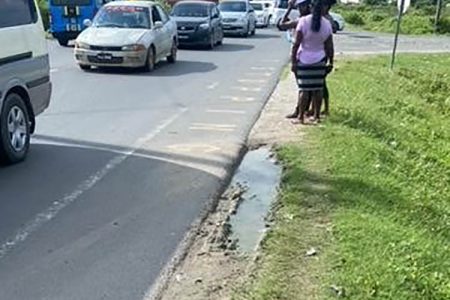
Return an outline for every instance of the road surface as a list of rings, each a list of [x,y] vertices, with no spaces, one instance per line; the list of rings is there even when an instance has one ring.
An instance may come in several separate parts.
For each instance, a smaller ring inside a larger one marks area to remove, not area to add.
[[[288,56],[289,45],[280,39],[280,34],[269,30],[261,30],[256,37],[226,39],[224,45],[212,50],[180,50],[178,63],[171,65],[164,62],[152,73],[117,70],[83,72],[74,63],[71,48],[61,48],[51,41],[50,52],[54,92],[50,109],[38,119],[37,129],[28,159],[22,164],[0,169],[0,299],[10,300],[21,299],[142,299],[174,252],[191,225],[220,189],[244,144],[250,129],[272,89]]]

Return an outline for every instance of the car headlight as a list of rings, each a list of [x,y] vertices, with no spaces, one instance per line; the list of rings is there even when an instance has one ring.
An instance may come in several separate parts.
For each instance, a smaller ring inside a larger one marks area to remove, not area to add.
[[[246,16],[241,17],[239,20],[241,23],[246,23],[247,21]]]
[[[76,41],[75,44],[75,48],[82,49],[90,49],[90,45],[86,43]]]
[[[210,26],[209,23],[203,23],[199,25],[200,30],[201,29],[205,29],[203,30],[209,29]]]
[[[145,46],[141,44],[134,44],[130,45],[126,45],[122,47],[122,51],[145,51],[147,50]]]

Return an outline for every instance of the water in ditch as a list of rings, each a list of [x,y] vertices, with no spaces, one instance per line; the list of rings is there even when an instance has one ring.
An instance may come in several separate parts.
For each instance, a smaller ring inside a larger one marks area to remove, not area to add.
[[[238,246],[240,251],[247,252],[254,251],[258,246],[260,241],[263,236],[266,229],[266,223],[265,219],[271,207],[272,203],[276,200],[281,174],[281,167],[275,162],[269,149],[265,148],[260,148],[247,153],[237,171],[233,179],[232,186],[239,185],[246,187],[246,191],[242,196],[242,200],[237,210],[236,214],[231,217],[230,222],[232,229],[232,239],[238,239]]]

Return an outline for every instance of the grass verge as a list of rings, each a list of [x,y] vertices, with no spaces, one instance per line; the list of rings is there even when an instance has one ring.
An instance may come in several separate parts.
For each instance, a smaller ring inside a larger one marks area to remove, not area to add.
[[[356,5],[358,6],[339,5],[333,8],[333,11],[342,14],[350,29],[361,29],[370,31],[381,32],[394,33],[396,29],[397,11],[396,1],[394,5]],[[410,8],[406,14],[402,17],[401,34],[410,34],[414,35],[431,34],[435,33],[434,21],[435,15],[435,7],[430,5],[424,5]],[[442,14],[437,33],[442,34],[450,34],[450,8],[443,4]]]
[[[341,62],[338,69],[328,80],[332,94],[333,114],[322,127],[307,128],[307,143],[286,145],[278,149],[279,156],[285,167],[279,204],[274,213],[275,225],[262,244],[262,255],[255,277],[243,290],[236,293],[235,299],[334,299],[340,295],[349,299],[428,299],[439,300],[450,299],[450,90],[450,55],[411,56],[399,57],[397,72],[388,72],[387,57]],[[318,250],[317,256],[304,256],[311,246]]]

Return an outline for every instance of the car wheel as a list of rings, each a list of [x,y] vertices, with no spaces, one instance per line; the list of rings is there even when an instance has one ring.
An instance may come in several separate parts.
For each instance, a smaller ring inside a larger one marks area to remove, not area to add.
[[[87,71],[91,69],[91,66],[89,65],[79,64],[79,66],[82,70]]]
[[[176,41],[173,41],[172,43],[171,52],[169,56],[167,57],[167,61],[170,63],[175,63],[177,58],[177,51],[178,49]]]
[[[69,41],[70,40],[61,38],[57,40],[59,41],[58,42],[60,46],[67,47],[69,42]]]
[[[28,152],[30,140],[30,121],[27,108],[24,100],[20,95],[13,93],[7,96],[4,102],[2,111],[0,117],[0,161],[3,163],[10,164],[19,162],[25,159]]]
[[[144,69],[145,71],[150,72],[154,70],[155,69],[156,61],[156,55],[155,51],[153,47],[150,47],[148,51],[146,63],[144,67]]]
[[[245,31],[243,34],[244,37],[248,37],[250,32],[250,23],[248,23]]]

